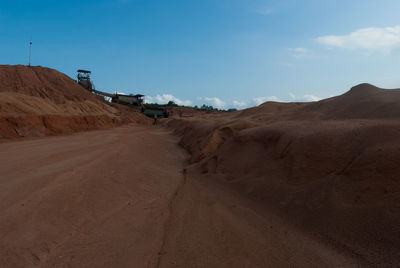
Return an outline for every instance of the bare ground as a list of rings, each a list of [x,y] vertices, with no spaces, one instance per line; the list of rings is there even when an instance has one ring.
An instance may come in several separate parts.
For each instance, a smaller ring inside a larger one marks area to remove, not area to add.
[[[169,201],[182,180],[182,169],[186,155],[176,144],[176,140],[165,131],[140,127],[122,127],[112,130],[83,133],[73,136],[49,138],[0,144],[0,167],[1,171],[0,188],[0,267],[156,267],[167,217]]]
[[[341,267],[358,266],[350,258],[313,240],[281,222],[278,218],[260,212],[249,203],[217,184],[213,180],[186,169],[187,154],[177,145],[177,139],[164,130],[157,128],[126,126],[110,130],[81,133],[72,136],[43,138],[0,144],[0,267]]]
[[[304,235],[275,216],[259,209],[257,205],[245,199],[215,182],[214,178],[199,175],[194,172],[189,171],[184,184],[179,190],[172,207],[172,212],[166,233],[166,237],[162,252],[160,267],[286,267],[358,267],[359,264],[348,256]]]

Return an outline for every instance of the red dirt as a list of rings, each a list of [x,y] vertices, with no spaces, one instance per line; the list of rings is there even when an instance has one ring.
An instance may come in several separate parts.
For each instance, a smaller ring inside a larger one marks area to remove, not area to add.
[[[344,95],[312,103],[265,103],[258,107],[232,113],[198,118],[170,120],[167,124],[181,137],[181,143],[191,154],[192,170],[197,178],[212,178],[257,204],[265,212],[274,213],[302,232],[310,235],[330,247],[356,259],[364,265],[392,266],[400,262],[400,214],[399,205],[400,197],[399,166],[400,152],[400,109],[396,109],[400,104],[400,90],[386,90],[363,84],[352,89]]]
[[[119,106],[112,107],[80,86],[72,79],[56,70],[40,67],[20,66],[0,66],[0,139],[9,138],[64,134],[80,131],[112,127],[127,123],[139,123],[150,124],[150,120],[133,109],[129,111]]]
[[[195,171],[183,169],[186,164],[186,153],[177,145],[178,140],[166,131],[156,127],[126,126],[109,130],[80,133],[70,136],[45,138],[0,144],[0,185],[0,267],[230,267],[318,267],[355,265],[352,260],[298,232],[273,215],[261,215],[253,205],[227,191],[210,180],[197,176]]]
[[[124,126],[110,130],[79,133],[72,136],[51,137],[0,144],[0,267],[156,267],[163,242],[165,224],[169,215],[169,203],[183,178],[182,171],[186,155],[184,151],[177,146],[177,140],[166,132],[158,129],[135,126]]]

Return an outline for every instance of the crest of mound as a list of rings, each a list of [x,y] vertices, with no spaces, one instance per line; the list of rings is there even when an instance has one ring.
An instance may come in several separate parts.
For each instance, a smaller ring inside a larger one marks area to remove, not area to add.
[[[5,116],[14,115],[48,115],[61,114],[70,116],[75,115],[111,115],[117,112],[113,108],[101,101],[95,96],[80,86],[72,79],[66,75],[56,70],[38,66],[31,67],[19,65],[14,66],[4,65],[0,65],[0,115]]]
[[[236,118],[241,119],[253,120],[266,121],[285,120],[283,119],[291,118],[293,113],[294,114],[307,103],[289,103],[273,102],[269,101],[261,104],[256,107],[246,109],[236,113],[235,116]]]
[[[395,118],[400,117],[400,89],[385,89],[379,88],[373,85],[364,83],[351,88],[349,91],[342,95],[312,103],[304,107],[304,111],[320,114],[320,117],[324,119],[368,119],[391,118]]]
[[[66,75],[56,70],[38,66],[31,66],[31,67],[20,65],[11,66],[9,65],[0,65],[0,92],[12,92],[41,98],[49,100],[56,104],[61,104],[67,101],[83,101],[88,100],[97,101],[96,97],[81,87],[72,79]]]

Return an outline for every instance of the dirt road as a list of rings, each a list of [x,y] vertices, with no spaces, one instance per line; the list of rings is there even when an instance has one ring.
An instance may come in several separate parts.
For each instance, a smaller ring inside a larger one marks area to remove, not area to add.
[[[239,198],[212,182],[212,178],[202,177],[190,169],[184,172],[187,155],[177,144],[177,139],[163,129],[132,126],[127,126],[111,130],[82,133],[72,136],[45,138],[33,140],[0,144],[0,267],[341,267],[356,266],[350,259],[296,232],[273,217],[264,215]]]
[[[186,155],[177,145],[176,139],[163,130],[137,127],[123,127],[112,130],[82,133],[72,136],[46,138],[27,141],[0,144],[0,267],[156,267],[158,260],[158,256],[164,234],[164,226],[169,214],[169,206],[171,198],[182,181],[182,169]]]

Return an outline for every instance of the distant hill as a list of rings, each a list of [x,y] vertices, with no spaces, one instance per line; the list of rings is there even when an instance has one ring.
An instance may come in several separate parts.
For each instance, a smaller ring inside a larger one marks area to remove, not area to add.
[[[303,110],[309,112],[319,113],[323,119],[349,119],[362,118],[366,119],[389,118],[393,118],[400,117],[400,89],[391,89],[391,90],[379,88],[369,84],[360,84],[350,89],[349,91],[342,95],[323,100],[307,105]]]
[[[284,120],[308,120],[312,119],[317,120],[361,119],[400,118],[400,89],[384,89],[368,84],[360,84],[350,89],[349,91],[342,95],[315,102],[292,103],[267,102],[258,106],[240,111],[234,113],[237,118],[245,118],[253,120],[269,121]]]

